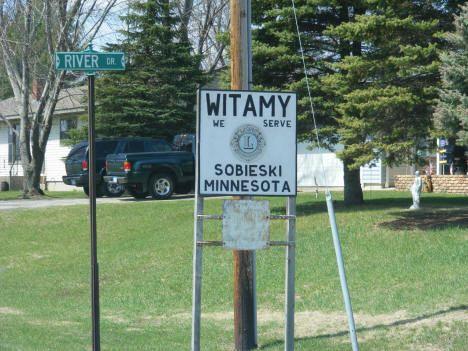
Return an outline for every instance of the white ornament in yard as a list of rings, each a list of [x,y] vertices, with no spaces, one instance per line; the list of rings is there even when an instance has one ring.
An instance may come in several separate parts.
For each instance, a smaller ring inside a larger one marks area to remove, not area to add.
[[[422,186],[421,178],[420,175],[419,171],[416,171],[415,174],[416,176],[413,184],[411,188],[413,203],[410,208],[410,209],[415,210],[420,208],[420,197]]]

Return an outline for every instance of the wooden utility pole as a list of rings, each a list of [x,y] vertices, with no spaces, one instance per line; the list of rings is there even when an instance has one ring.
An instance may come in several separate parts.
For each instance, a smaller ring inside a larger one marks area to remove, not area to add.
[[[234,300],[235,348],[239,351],[245,351],[250,350],[256,347],[255,332],[256,327],[254,291],[253,251],[233,251],[233,276]],[[248,4],[247,0],[231,0],[230,4],[231,22],[230,42],[231,46],[231,90],[249,90],[249,41]],[[234,196],[233,199],[239,200],[246,197]]]
[[[248,90],[249,86],[248,85],[248,41],[247,10],[247,0],[231,0],[230,4],[231,22],[230,40],[231,50],[231,90]]]

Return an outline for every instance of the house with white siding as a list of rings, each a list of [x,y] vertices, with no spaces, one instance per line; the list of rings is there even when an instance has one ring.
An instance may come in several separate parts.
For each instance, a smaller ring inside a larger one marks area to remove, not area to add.
[[[63,89],[59,97],[54,114],[52,125],[46,149],[44,166],[42,172],[42,181],[44,188],[51,190],[72,190],[77,188],[63,184],[62,177],[65,173],[65,165],[63,160],[67,155],[71,147],[63,145],[63,141],[68,138],[67,132],[71,129],[79,127],[80,123],[78,116],[84,112],[84,107],[83,98],[86,93],[86,88],[80,87],[75,88]],[[19,143],[18,138],[12,131],[7,123],[0,118],[0,181],[5,181],[9,183],[11,189],[20,189],[22,185],[22,180],[23,172],[19,157]],[[0,102],[0,113],[10,124],[14,128],[19,128],[20,121],[14,98],[10,98]],[[37,109],[37,101],[34,97],[39,95],[33,86],[33,94],[31,98],[31,110]]]
[[[344,187],[344,174],[342,161],[338,159],[335,153],[324,149],[317,148],[310,150],[309,148],[310,144],[306,143],[298,143],[297,148],[297,179],[298,187],[326,187],[340,188]],[[381,160],[379,159],[360,167],[360,172],[361,186],[365,189],[377,189],[394,187],[395,181],[394,176],[400,174],[413,174],[413,170],[407,166],[394,167],[390,168],[383,165]],[[337,145],[335,149],[338,151],[342,150],[343,146]]]

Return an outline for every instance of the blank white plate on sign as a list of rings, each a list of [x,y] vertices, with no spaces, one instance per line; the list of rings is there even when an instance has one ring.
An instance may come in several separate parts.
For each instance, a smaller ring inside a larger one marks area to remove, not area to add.
[[[223,245],[224,249],[233,250],[260,250],[269,248],[270,212],[269,205],[269,201],[261,200],[223,200]]]

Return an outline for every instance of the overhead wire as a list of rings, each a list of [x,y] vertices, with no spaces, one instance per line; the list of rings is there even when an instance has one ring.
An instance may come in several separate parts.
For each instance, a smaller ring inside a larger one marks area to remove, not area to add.
[[[317,146],[318,146],[319,150],[322,149],[321,146],[319,134],[316,119],[311,92],[307,70],[304,51],[302,43],[296,9],[294,0],[291,0],[293,9],[296,28],[300,49],[305,77],[308,96],[310,104],[310,108],[313,120],[315,134]],[[320,160],[322,172],[322,176],[327,190],[329,190],[326,180],[326,174],[325,170],[323,157],[323,153],[320,152]]]

